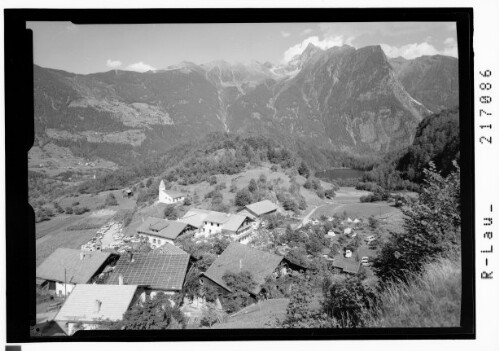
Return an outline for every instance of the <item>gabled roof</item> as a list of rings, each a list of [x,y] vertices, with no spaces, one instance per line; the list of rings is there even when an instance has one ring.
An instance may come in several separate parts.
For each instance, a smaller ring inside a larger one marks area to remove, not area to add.
[[[108,258],[110,257],[111,253],[98,251],[84,251],[66,248],[58,248],[46,259],[36,268],[36,277],[41,279],[78,284],[83,284],[88,283],[91,279],[105,263]]]
[[[237,214],[248,217],[249,218],[253,220],[257,219],[256,218],[254,214],[249,211],[245,209],[242,210],[237,213]]]
[[[267,252],[261,251],[239,243],[233,242],[226,249],[213,263],[203,275],[229,291],[229,287],[224,282],[222,277],[228,272],[238,273],[244,271],[249,271],[257,285],[253,292],[254,294],[258,294],[260,290],[260,285],[264,282],[266,277],[273,273],[283,259],[283,257]]]
[[[177,220],[180,222],[186,223],[196,228],[200,228],[203,224],[204,220],[211,212],[212,211],[201,209],[192,208],[181,218]]]
[[[333,267],[342,269],[344,271],[343,272],[355,274],[359,272],[360,266],[360,261],[358,262],[353,259],[349,259],[345,258],[340,255],[338,255],[334,257],[333,263]]]
[[[213,211],[203,220],[206,222],[210,222],[222,224],[227,223],[225,222],[229,221],[230,215],[225,213]]]
[[[269,200],[265,200],[258,202],[245,206],[250,211],[258,216],[271,212],[277,209],[277,207],[274,203]]]
[[[148,217],[139,227],[137,230],[138,233],[143,233],[148,235],[152,235],[168,239],[174,240],[187,228],[188,224],[183,222],[175,221],[171,221],[152,217]]]
[[[247,217],[242,215],[236,214],[231,214],[228,221],[223,225],[223,229],[226,230],[230,231],[235,232],[239,229]]]
[[[81,321],[88,322],[108,319],[114,321],[121,320],[129,307],[137,290],[137,285],[112,285],[90,284],[79,284],[73,290],[54,319],[58,321]],[[100,303],[100,307],[97,310],[97,299]]]
[[[135,253],[133,256],[133,261],[131,261],[128,255],[122,255],[115,267],[114,272],[108,279],[108,284],[119,284],[119,275],[123,276],[124,284],[131,285],[147,286],[153,289],[166,290],[179,290],[182,288],[189,260],[189,254],[167,253],[149,252],[151,253]]]

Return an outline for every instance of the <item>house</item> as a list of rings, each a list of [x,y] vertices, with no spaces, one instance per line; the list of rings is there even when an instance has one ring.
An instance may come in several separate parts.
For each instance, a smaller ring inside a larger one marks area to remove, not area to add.
[[[230,214],[223,213],[219,212],[211,211],[205,218],[203,221],[203,227],[202,232],[206,235],[218,233],[221,233],[223,228],[224,224],[229,221]]]
[[[254,221],[249,217],[242,215],[236,214],[232,214],[229,216],[229,220],[224,223],[222,228],[222,232],[229,234],[233,240],[243,243],[247,243],[247,242],[251,237],[253,233],[253,228],[252,224]]]
[[[118,321],[122,319],[124,314],[138,299],[138,289],[137,285],[112,285],[90,284],[78,284],[66,300],[54,319],[57,324],[67,335],[71,335],[78,330],[89,330],[96,329],[101,325],[103,321]]]
[[[161,180],[159,187],[159,201],[160,203],[171,204],[180,203],[184,201],[186,197],[186,195],[182,193],[175,191],[171,190],[167,190],[165,184],[163,180]]]
[[[279,267],[284,258],[283,257],[272,253],[261,251],[239,243],[233,242],[222,253],[205,272],[201,274],[200,282],[202,285],[206,284],[210,284],[227,292],[231,292],[230,288],[224,283],[223,276],[228,272],[238,273],[249,270],[256,285],[251,293],[256,296],[260,291],[260,285],[264,283],[266,277],[277,273]]]
[[[272,202],[269,200],[265,200],[251,204],[245,206],[245,209],[251,214],[257,218],[260,218],[265,215],[271,214],[276,212],[278,207]]]
[[[153,295],[158,291],[170,294],[180,291],[182,289],[188,266],[190,255],[182,250],[170,244],[165,244],[160,251],[154,251],[147,253],[130,253],[127,255],[122,255],[116,264],[113,274],[109,278],[107,284],[118,284],[121,282],[126,285],[137,285],[147,290],[144,294],[149,294]],[[168,249],[164,248],[167,245]]]
[[[178,219],[179,223],[180,222],[186,223],[190,225],[198,231],[203,228],[205,218],[211,213],[214,211],[194,208],[188,211],[183,217]]]
[[[333,260],[332,265],[334,269],[338,272],[350,274],[357,274],[359,271],[361,263],[360,261],[357,261],[353,258],[347,258],[343,257],[340,255],[336,255]]]
[[[344,229],[343,233],[348,235],[352,233],[352,228],[348,227]]]
[[[245,209],[244,209],[240,211],[236,214],[248,217],[252,219],[252,220],[256,220],[257,218],[254,214],[249,211]]]
[[[77,284],[90,284],[97,280],[106,267],[111,264],[116,260],[117,256],[108,252],[94,251],[83,251],[66,248],[58,248],[36,268],[36,278],[47,281],[43,285],[48,286],[48,291],[54,291],[57,295],[61,296],[69,294]]]
[[[206,236],[223,232],[231,235],[236,240],[241,241],[248,238],[253,233],[253,229],[252,225],[253,221],[252,217],[236,214],[231,214],[214,211],[203,210],[199,209],[191,209],[181,218],[178,221],[183,223],[187,223],[193,227],[198,229],[198,234]]]
[[[147,217],[144,221],[137,229],[137,233],[139,236],[147,239],[152,248],[158,247],[167,243],[171,244],[173,245],[176,239],[180,236],[194,231],[196,229],[189,224],[177,221],[172,221],[151,217]]]

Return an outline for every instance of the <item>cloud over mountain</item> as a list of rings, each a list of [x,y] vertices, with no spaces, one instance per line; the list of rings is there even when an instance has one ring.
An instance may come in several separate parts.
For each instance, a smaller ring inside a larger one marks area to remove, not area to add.
[[[152,66],[140,61],[141,62],[134,63],[127,66],[126,69],[131,71],[142,72],[151,71],[156,69]]]
[[[110,68],[115,69],[121,66],[122,64],[122,62],[118,60],[114,60],[108,59],[106,63],[106,66]]]
[[[340,46],[351,43],[352,38],[346,38],[346,40],[344,36],[336,36],[326,37],[320,40],[318,36],[312,36],[305,39],[301,42],[287,49],[284,53],[283,62],[287,63],[294,57],[301,54],[306,49],[309,44],[311,44],[324,50],[336,46]]]
[[[444,42],[444,47],[442,50],[438,50],[435,46],[427,42],[415,43],[407,44],[399,47],[386,44],[381,44],[381,46],[388,57],[397,57],[401,56],[407,59],[413,59],[421,56],[428,55],[435,55],[439,54],[449,56],[457,57],[457,44],[455,39],[448,37]]]

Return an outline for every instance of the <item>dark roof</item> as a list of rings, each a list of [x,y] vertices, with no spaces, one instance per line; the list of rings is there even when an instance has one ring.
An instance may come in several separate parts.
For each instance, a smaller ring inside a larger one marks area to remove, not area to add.
[[[226,249],[214,262],[204,274],[208,278],[229,291],[231,290],[226,285],[222,278],[226,272],[238,273],[242,271],[249,271],[257,285],[253,292],[256,294],[260,291],[260,285],[264,282],[266,277],[273,273],[276,268],[283,259],[283,257],[267,252],[261,251],[239,243],[233,242]]]
[[[189,260],[189,254],[170,253],[166,254],[155,252],[148,253],[135,253],[133,256],[133,262],[130,261],[129,255],[122,255],[115,267],[114,272],[108,279],[108,284],[119,284],[119,275],[123,276],[124,284],[131,285],[147,286],[153,289],[166,290],[179,290],[182,288]]]
[[[40,279],[63,282],[81,284],[88,283],[91,279],[105,263],[112,253],[107,252],[93,251],[84,251],[66,248],[57,248],[36,270],[36,277]]]
[[[230,232],[235,232],[239,229],[246,219],[250,217],[242,215],[236,214],[231,214],[228,221],[224,223],[223,228],[225,230],[232,231]]]
[[[245,206],[250,211],[258,216],[274,211],[278,208],[277,207],[274,203],[269,200],[265,200],[258,202]]]
[[[168,221],[168,220],[151,217],[148,217],[140,226],[137,230],[138,233],[144,233],[142,234],[152,235],[168,239],[174,240],[187,228],[188,224],[186,223],[175,221]]]
[[[360,261],[356,261],[355,259],[350,258],[346,258],[340,255],[338,255],[334,257],[333,263],[333,267],[342,269],[344,273],[345,272],[348,273],[357,274],[360,268]]]

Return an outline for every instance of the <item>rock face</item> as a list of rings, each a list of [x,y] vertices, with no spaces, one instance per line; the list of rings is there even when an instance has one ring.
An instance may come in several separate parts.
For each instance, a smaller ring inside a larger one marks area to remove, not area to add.
[[[438,55],[432,56],[422,56],[409,61],[399,57],[390,61],[397,77],[409,94],[428,108],[433,112],[438,112],[444,109],[455,107],[459,105],[458,94],[459,90],[458,69],[458,60],[453,57]]]
[[[427,56],[412,60],[394,59],[389,61],[379,45],[357,49],[347,46],[324,50],[311,45],[285,65],[275,66],[269,63],[231,64],[224,61],[217,61],[202,65],[186,62],[160,70],[141,73],[115,70],[97,74],[81,75],[34,66],[35,103],[35,131],[39,141],[64,141],[66,145],[84,140],[89,144],[106,143],[111,147],[127,144],[139,155],[155,153],[183,141],[194,139],[213,131],[227,131],[239,133],[261,133],[285,140],[294,140],[354,154],[382,153],[406,146],[412,142],[418,123],[431,112],[446,107],[453,107],[458,102],[457,71],[457,59],[441,56]]]

